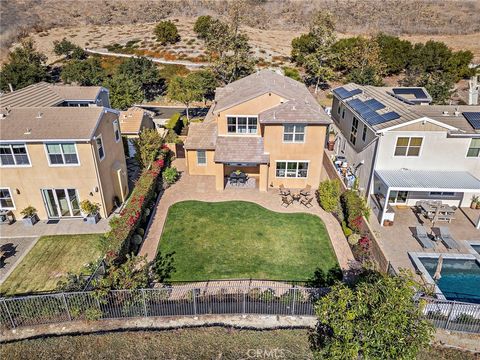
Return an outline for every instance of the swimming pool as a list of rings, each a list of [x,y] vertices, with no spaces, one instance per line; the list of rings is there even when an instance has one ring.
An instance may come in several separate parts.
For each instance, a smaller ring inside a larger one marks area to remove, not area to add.
[[[480,253],[480,245],[477,245],[474,244],[470,245],[479,255]]]
[[[480,303],[480,256],[477,254],[465,254],[409,252],[409,256],[417,269],[423,274],[423,279],[434,288],[437,298],[447,300],[452,300],[473,303]],[[433,279],[438,263],[440,255],[443,257],[443,262],[440,281],[435,282]],[[473,245],[480,245],[476,243]]]
[[[480,265],[476,259],[464,259],[444,258],[441,273],[441,278],[437,282],[437,286],[448,300],[452,300],[475,303],[480,303]],[[425,258],[420,257],[420,260],[430,276],[433,278],[437,268],[438,258]]]

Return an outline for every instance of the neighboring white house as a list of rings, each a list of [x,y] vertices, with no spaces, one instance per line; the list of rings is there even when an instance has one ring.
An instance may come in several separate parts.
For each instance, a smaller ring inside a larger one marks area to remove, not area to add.
[[[333,129],[336,134],[334,151],[336,155],[346,157],[339,160],[356,179],[360,191],[368,198],[382,225],[384,219],[391,219],[393,212],[388,205],[413,205],[420,200],[440,200],[446,204],[465,207],[469,206],[473,195],[480,195],[480,106],[470,106],[430,105],[431,97],[424,88],[401,88],[362,86],[350,84],[333,90],[332,117],[334,121]]]

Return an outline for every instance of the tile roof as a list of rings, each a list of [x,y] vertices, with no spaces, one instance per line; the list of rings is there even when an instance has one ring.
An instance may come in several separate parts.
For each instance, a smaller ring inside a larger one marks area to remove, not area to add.
[[[288,100],[297,100],[308,104],[313,107],[317,107],[322,110],[315,99],[304,84],[270,70],[264,69],[229,84],[222,88],[217,88],[215,96],[215,105],[214,112],[219,112],[246,101],[269,92],[274,93]]]
[[[192,123],[189,126],[188,135],[184,145],[186,149],[201,149],[210,150],[215,149],[216,142],[217,138],[217,126],[216,122]]]
[[[55,106],[66,100],[87,100],[91,101],[95,100],[102,87],[94,86],[89,87],[85,86],[55,85],[44,82],[40,82],[12,92],[7,92],[0,94],[0,104],[2,108],[7,106],[14,107],[38,107]]]
[[[0,140],[5,141],[31,141],[54,140],[84,140],[91,139],[101,117],[105,114],[116,117],[118,116],[116,112],[112,110],[100,107],[24,107],[22,108],[12,108],[4,117],[0,119]]]
[[[267,110],[259,114],[259,122],[264,124],[275,123],[308,123],[323,124],[327,125],[332,123],[332,121],[326,113],[322,109],[317,106],[313,106],[308,103],[302,102],[303,101],[292,100]]]
[[[216,162],[251,163],[269,163],[269,155],[264,153],[264,145],[262,137],[238,136],[218,136],[215,151],[214,161]]]
[[[141,132],[141,128],[143,123],[144,116],[146,115],[151,118],[153,113],[147,110],[137,107],[131,107],[125,111],[121,111],[119,117],[121,133],[124,134],[138,134]]]
[[[389,128],[396,125],[401,125],[410,121],[426,117],[457,128],[462,132],[467,133],[477,133],[465,118],[460,113],[467,111],[480,111],[480,106],[464,105],[411,105],[404,102],[389,94],[392,92],[393,87],[385,87],[363,86],[352,83],[341,86],[347,90],[360,89],[362,93],[353,97],[364,101],[372,98],[377,100],[387,107],[377,112],[381,113],[395,111],[401,116],[396,119],[371,126],[373,129],[378,131]],[[459,112],[459,116],[454,116],[456,110]],[[444,111],[448,111],[448,116],[444,115]]]

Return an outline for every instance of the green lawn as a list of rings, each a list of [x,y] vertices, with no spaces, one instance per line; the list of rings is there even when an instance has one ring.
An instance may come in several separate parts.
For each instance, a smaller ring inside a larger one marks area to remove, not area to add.
[[[9,295],[39,291],[46,291],[55,289],[56,285],[60,278],[70,272],[78,273],[85,269],[84,265],[99,258],[102,254],[99,244],[102,234],[89,234],[87,235],[70,235],[48,236],[41,237],[31,250],[0,287],[0,293]]]
[[[319,268],[326,271],[337,266],[337,261],[324,224],[317,216],[309,214],[287,214],[273,212],[253,203],[239,201],[216,203],[193,201],[185,201],[173,205],[169,210],[158,250],[162,256],[173,252],[174,265],[175,271],[170,279],[183,281],[190,280],[248,278],[282,280],[306,280],[312,277],[315,270]]]

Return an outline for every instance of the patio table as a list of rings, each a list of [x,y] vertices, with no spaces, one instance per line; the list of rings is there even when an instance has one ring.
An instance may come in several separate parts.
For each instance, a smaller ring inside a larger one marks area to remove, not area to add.
[[[292,193],[291,195],[293,200],[299,202],[302,196],[300,193]]]

